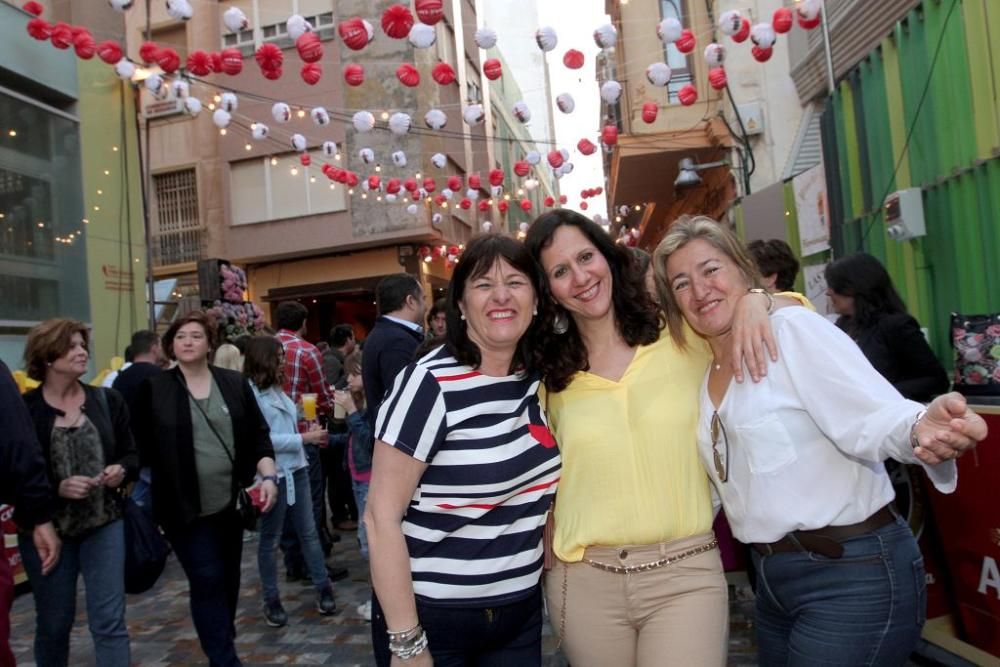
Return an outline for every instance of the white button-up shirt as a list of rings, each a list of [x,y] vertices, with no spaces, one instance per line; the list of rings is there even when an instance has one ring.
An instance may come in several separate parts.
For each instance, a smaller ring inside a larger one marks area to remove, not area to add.
[[[716,471],[710,427],[715,409],[707,393],[707,374],[702,387],[698,440],[700,456],[723,506],[735,537],[745,543],[778,541],[788,532],[859,523],[894,499],[894,492],[883,464],[888,457],[906,463],[919,463],[910,444],[910,430],[923,405],[905,399],[872,367],[852,339],[827,320],[804,308],[789,307],[777,311],[771,318],[780,357],[760,383],[732,381],[718,409],[726,437],[719,436],[716,447],[728,471],[728,482],[721,482]],[[936,488],[945,493],[953,492],[958,481],[955,461],[924,467]]]

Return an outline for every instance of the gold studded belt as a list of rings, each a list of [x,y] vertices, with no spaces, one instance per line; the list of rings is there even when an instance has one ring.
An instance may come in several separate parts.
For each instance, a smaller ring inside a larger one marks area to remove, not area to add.
[[[582,559],[585,563],[603,571],[619,574],[631,574],[660,568],[718,548],[718,541],[714,537],[711,541],[682,552],[675,554],[650,562],[627,566],[612,565],[587,558]]]

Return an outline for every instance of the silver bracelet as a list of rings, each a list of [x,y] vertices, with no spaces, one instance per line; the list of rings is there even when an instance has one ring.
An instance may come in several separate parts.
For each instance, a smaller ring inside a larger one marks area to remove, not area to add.
[[[389,632],[389,649],[391,653],[401,660],[405,661],[413,658],[420,654],[427,649],[428,643],[427,636],[420,624],[407,631],[397,633]]]
[[[909,440],[912,450],[920,447],[916,432],[916,428],[921,419],[922,419],[928,410],[924,409],[919,412],[911,427]]]
[[[766,311],[768,315],[772,314],[775,307],[775,299],[773,295],[765,289],[759,288],[750,288],[747,293],[756,294],[761,294],[767,297],[768,301],[767,311]]]

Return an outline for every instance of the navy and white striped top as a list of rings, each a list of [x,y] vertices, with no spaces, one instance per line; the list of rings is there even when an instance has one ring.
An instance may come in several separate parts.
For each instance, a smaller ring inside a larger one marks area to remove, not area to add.
[[[490,377],[456,361],[442,346],[400,372],[378,413],[376,431],[378,439],[427,464],[402,524],[409,554],[415,595],[422,603],[445,606],[475,607],[511,603],[528,596],[538,584],[542,568],[542,529],[560,477],[560,459],[554,438],[548,428],[537,397],[539,377],[527,376]]]

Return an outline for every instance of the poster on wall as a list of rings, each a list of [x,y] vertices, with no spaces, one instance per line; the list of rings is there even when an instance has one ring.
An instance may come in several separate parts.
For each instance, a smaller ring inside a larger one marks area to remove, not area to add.
[[[808,265],[803,267],[803,276],[805,284],[805,294],[815,307],[818,313],[828,318],[832,315],[835,320],[836,315],[829,309],[828,298],[826,295],[827,284],[825,278],[825,271],[827,263],[816,265]]]
[[[824,165],[821,163],[792,179],[798,222],[801,251],[803,257],[812,255],[830,248],[830,228]]]

